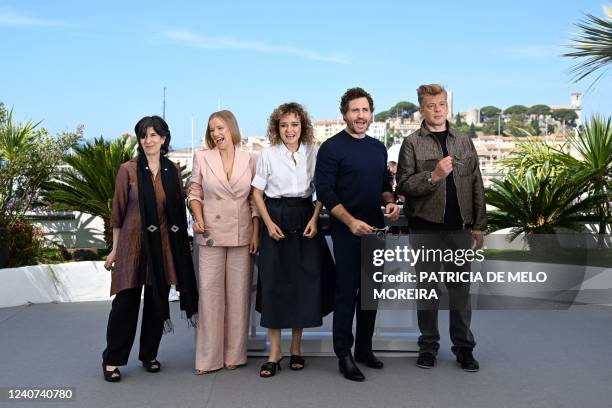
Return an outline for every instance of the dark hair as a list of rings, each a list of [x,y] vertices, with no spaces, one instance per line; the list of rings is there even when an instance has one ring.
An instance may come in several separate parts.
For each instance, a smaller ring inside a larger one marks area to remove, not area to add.
[[[138,143],[138,152],[140,155],[144,155],[144,151],[141,144],[141,139],[145,138],[147,134],[147,128],[152,127],[156,133],[165,138],[165,140],[161,148],[160,153],[163,156],[168,154],[171,137],[168,125],[161,117],[155,115],[153,116],[146,116],[139,120],[134,129]]]
[[[294,102],[289,102],[281,105],[274,110],[269,118],[267,134],[269,140],[272,145],[277,145],[282,143],[282,140],[280,136],[279,126],[281,117],[291,113],[295,114],[299,118],[301,127],[300,143],[309,144],[314,144],[315,142],[313,127],[309,116],[304,107],[298,103]]]
[[[374,105],[373,100],[371,96],[368,92],[363,89],[359,87],[355,87],[347,90],[341,98],[340,105],[340,111],[343,115],[347,113],[348,109],[349,102],[355,99],[361,98],[363,97],[367,98],[369,104],[370,110],[373,114],[374,110]]]

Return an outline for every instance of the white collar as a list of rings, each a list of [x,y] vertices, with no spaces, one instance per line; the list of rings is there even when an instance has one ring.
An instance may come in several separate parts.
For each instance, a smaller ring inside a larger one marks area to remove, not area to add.
[[[294,152],[289,151],[285,144],[282,141],[279,146],[280,151],[286,155],[288,156],[292,156]],[[303,143],[299,143],[298,149],[295,153],[298,155],[303,156],[305,153],[305,149]]]

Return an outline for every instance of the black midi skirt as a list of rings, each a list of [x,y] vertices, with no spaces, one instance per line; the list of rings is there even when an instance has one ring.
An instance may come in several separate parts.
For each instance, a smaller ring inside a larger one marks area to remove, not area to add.
[[[303,233],[314,211],[314,205],[309,198],[266,198],[266,206],[273,222],[281,228],[285,238],[279,241],[270,238],[267,228],[262,228],[262,236],[260,242],[258,262],[258,278],[256,304],[256,310],[261,313],[261,326],[272,329],[317,327],[322,325],[322,318],[333,310],[333,302],[335,278],[335,265],[323,234],[318,232],[314,238],[304,238]]]

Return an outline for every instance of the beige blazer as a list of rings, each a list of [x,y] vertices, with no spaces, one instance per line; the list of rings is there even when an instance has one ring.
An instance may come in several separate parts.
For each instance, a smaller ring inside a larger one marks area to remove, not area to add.
[[[200,245],[215,246],[244,246],[250,243],[252,231],[252,217],[258,216],[251,192],[251,183],[255,174],[257,157],[249,153],[236,148],[231,178],[228,180],[224,171],[222,160],[218,149],[205,150],[201,148],[194,153],[192,174],[188,185],[188,203],[192,200],[197,200],[202,203],[206,230],[205,234],[195,234],[195,242]]]

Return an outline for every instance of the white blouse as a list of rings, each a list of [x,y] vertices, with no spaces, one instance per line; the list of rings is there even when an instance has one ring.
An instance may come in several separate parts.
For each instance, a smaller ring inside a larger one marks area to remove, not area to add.
[[[311,144],[301,144],[298,150],[292,154],[282,142],[281,144],[263,148],[257,162],[256,172],[252,182],[253,186],[263,191],[270,198],[286,197],[310,197],[314,191],[314,176],[318,146]]]

